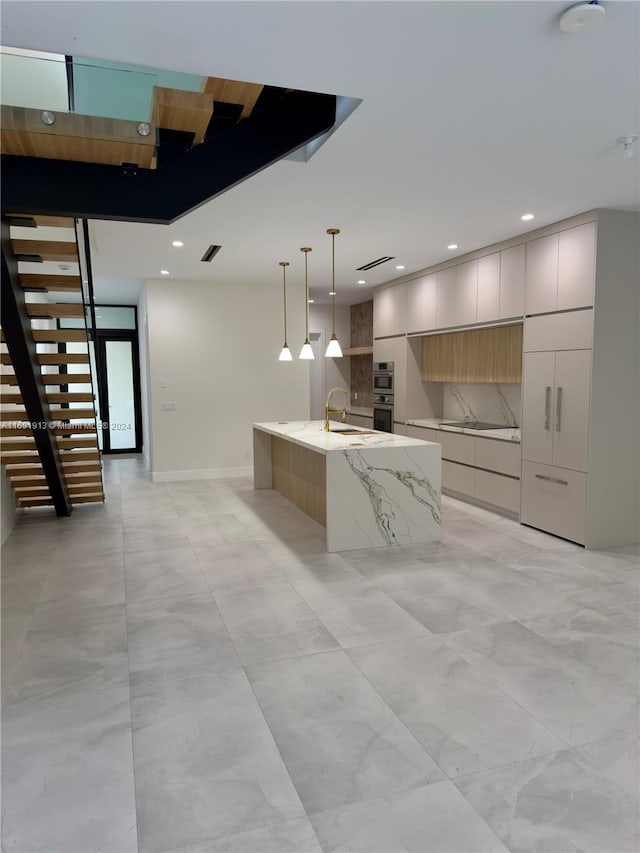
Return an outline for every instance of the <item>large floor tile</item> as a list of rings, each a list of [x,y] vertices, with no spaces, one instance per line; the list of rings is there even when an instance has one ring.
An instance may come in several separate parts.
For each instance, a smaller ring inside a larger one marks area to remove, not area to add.
[[[285,580],[262,586],[246,587],[235,589],[220,589],[215,592],[215,598],[236,649],[244,665],[262,661],[293,657],[338,648],[338,643],[297,592]]]
[[[281,826],[292,820],[304,818],[304,811],[284,764],[244,675],[238,673],[228,676],[206,676],[193,680],[148,682],[138,696],[132,698],[133,735],[140,852],[144,853],[200,844],[220,836],[266,826]]]
[[[379,589],[363,578],[340,581],[329,581],[315,580],[291,581],[295,588],[343,648],[365,645],[397,638],[419,638],[430,635],[426,628]]]
[[[132,694],[136,694],[145,689],[146,682],[170,678],[189,677],[193,678],[212,673],[219,674],[235,673],[240,670],[240,664],[222,619],[209,593],[181,598],[164,598],[151,602],[139,602],[127,607],[127,617],[130,673]]]
[[[170,853],[322,853],[322,849],[311,825],[306,817],[299,819],[260,827],[237,833],[227,834],[211,840],[174,849]]]
[[[311,819],[319,839],[326,853],[389,853],[399,851],[410,853],[484,853],[490,851],[508,851],[504,845],[459,792],[451,782],[445,781],[382,799],[371,800],[311,815]]]
[[[252,666],[247,670],[254,690],[308,814],[395,793],[442,779],[442,771],[420,745],[342,651],[338,651]]]
[[[192,595],[206,595],[209,590],[194,552],[190,546],[166,550],[143,551],[127,553],[124,560],[127,601],[131,605],[148,601],[152,602],[167,597],[186,597]]]
[[[1,635],[1,665],[2,687],[2,702],[7,692],[13,671],[21,653],[28,631],[32,617],[23,615],[3,615],[0,621]]]
[[[598,773],[570,750],[550,756],[523,761],[494,770],[457,779],[455,783],[471,804],[513,853],[528,853],[533,850],[549,853],[566,853],[570,851],[583,851],[591,853],[625,853],[639,849],[637,802],[616,785]]]
[[[211,546],[195,545],[194,552],[209,586],[213,591],[258,585],[282,580],[282,575],[272,560],[256,542],[248,541],[230,543],[226,542]]]
[[[9,692],[11,702],[63,694],[68,695],[90,690],[127,685],[129,676],[125,614],[123,605],[88,608],[74,615],[36,611],[23,644],[20,657],[13,670]]]
[[[450,777],[505,764],[531,756],[554,752],[567,746],[563,741],[437,638],[409,640],[348,650],[350,657],[423,746]]]
[[[568,743],[577,745],[599,739],[627,713],[637,700],[614,676],[606,676],[568,654],[545,639],[516,622],[511,622],[453,634],[446,637],[446,642],[471,664]]]
[[[2,734],[3,850],[21,853],[83,853],[100,850],[106,853],[135,853],[137,849],[130,714],[128,690],[126,686],[75,694],[60,693],[53,697],[4,705]]]

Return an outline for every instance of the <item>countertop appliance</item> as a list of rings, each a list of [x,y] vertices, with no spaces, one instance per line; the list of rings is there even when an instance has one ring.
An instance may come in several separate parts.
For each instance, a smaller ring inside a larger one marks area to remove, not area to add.
[[[500,429],[506,429],[511,428],[504,424],[498,424],[476,421],[461,421],[459,422],[440,422],[440,426],[448,426],[479,430]]]

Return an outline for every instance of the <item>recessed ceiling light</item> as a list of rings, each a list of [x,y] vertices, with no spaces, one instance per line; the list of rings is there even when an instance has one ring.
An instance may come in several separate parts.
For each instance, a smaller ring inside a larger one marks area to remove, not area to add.
[[[336,292],[335,291],[331,291],[330,290],[329,295],[332,296],[336,295]]]
[[[448,244],[447,248],[450,250],[454,250],[459,248],[458,244],[452,243],[450,244]]]
[[[362,285],[366,284],[366,281],[364,280],[359,280],[356,282],[360,285]]]
[[[161,272],[161,275],[168,275],[170,274],[168,270],[163,269],[159,272]]]
[[[314,302],[314,300],[313,299],[309,299],[308,302],[309,304],[313,304]]]
[[[396,270],[403,270],[405,269],[405,265],[396,265]]]
[[[173,242],[172,240],[172,246],[176,247],[180,247],[184,246],[184,243],[182,241],[178,240],[174,240]]]
[[[527,213],[521,216],[521,220],[525,221],[529,221],[534,219],[534,214],[530,213]]]

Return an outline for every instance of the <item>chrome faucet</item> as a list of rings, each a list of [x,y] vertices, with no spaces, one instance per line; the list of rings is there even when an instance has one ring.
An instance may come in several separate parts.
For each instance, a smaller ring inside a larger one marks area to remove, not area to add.
[[[346,423],[346,407],[348,400],[349,393],[344,387],[335,387],[330,390],[327,396],[325,404],[325,418],[324,431],[330,431],[329,420],[329,414],[340,414],[342,423]],[[329,406],[330,398],[334,391],[338,391],[343,393],[345,397],[345,406],[342,408],[334,408]]]

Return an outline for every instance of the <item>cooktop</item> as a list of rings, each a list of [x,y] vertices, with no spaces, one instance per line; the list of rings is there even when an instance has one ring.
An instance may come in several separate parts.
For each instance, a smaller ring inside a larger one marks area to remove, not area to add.
[[[476,421],[475,422],[469,421],[462,421],[460,422],[440,422],[440,426],[448,426],[479,430],[500,429],[510,428],[504,424],[498,424]]]

